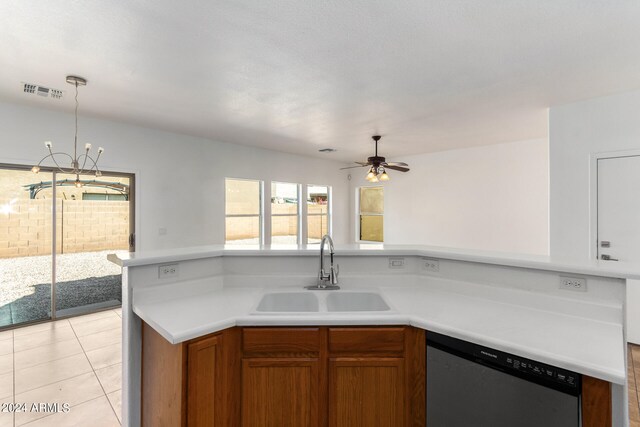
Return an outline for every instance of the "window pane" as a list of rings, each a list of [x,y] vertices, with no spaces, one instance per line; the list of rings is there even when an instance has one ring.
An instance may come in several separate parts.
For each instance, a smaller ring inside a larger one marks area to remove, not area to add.
[[[12,326],[24,322],[49,319],[51,310],[52,248],[52,206],[51,189],[52,173],[41,171],[37,175],[27,170],[0,169],[0,327]],[[39,184],[49,184],[41,188]],[[58,239],[57,244],[62,244]]]
[[[271,185],[271,233],[272,237],[271,244],[297,244],[298,224],[298,184],[273,182]],[[290,215],[288,216],[277,216],[279,215]]]
[[[381,187],[362,187],[360,190],[360,213],[375,213],[382,214],[384,205],[383,188]]]
[[[254,217],[226,217],[225,222],[225,238],[226,244],[251,245],[256,245],[260,244],[260,219],[259,215]]]
[[[129,250],[130,216],[130,206],[127,200],[110,200],[109,195],[125,195],[110,188],[104,188],[102,183],[119,183],[125,192],[129,191],[131,181],[128,177],[103,175],[98,179],[89,175],[80,175],[79,179],[83,182],[82,188],[76,188],[74,184],[76,176],[71,174],[56,174],[58,206],[57,238],[61,245],[57,251],[56,264],[56,316],[77,315],[109,307],[120,306],[122,298],[122,270],[106,259],[108,253],[125,253]],[[90,194],[104,197],[100,199],[84,197]]]
[[[308,243],[311,244],[316,243],[320,243],[321,239],[323,235],[328,233],[328,215],[315,215],[313,216],[308,216]]]
[[[288,213],[293,214],[297,214],[298,196],[298,185],[291,183],[281,183],[273,182],[271,185],[271,192],[272,214],[284,214]]]
[[[307,243],[311,244],[320,242],[323,235],[328,233],[328,202],[328,186],[315,186],[309,185],[307,188],[307,201],[308,215],[307,220],[308,224],[307,237]]]
[[[245,180],[225,179],[226,192],[225,209],[227,215],[260,215],[260,181]]]
[[[368,215],[360,215],[360,240],[366,241],[370,241],[383,242],[383,216],[379,215],[372,216]]]
[[[282,244],[293,245],[297,244],[298,225],[297,216],[272,216],[272,245]]]

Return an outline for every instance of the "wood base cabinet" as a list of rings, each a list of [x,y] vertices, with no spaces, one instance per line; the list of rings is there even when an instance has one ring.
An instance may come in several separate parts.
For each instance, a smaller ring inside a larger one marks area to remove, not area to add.
[[[229,351],[237,345],[238,332],[235,328],[177,345],[172,345],[147,324],[143,324],[142,349],[142,387],[141,416],[143,426],[164,427],[184,426],[197,427],[228,426],[235,425],[236,413],[233,402],[236,397],[232,393],[235,387],[234,369],[240,364],[236,355]]]
[[[234,328],[177,345],[171,345],[148,325],[143,325],[142,424],[148,426],[301,427],[382,427],[425,426],[425,331],[409,327],[299,327],[258,327]]]

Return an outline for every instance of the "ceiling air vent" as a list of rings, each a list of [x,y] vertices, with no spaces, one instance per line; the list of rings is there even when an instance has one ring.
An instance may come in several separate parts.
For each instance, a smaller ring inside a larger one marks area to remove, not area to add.
[[[63,98],[63,91],[61,90],[49,88],[38,85],[27,83],[23,83],[23,92],[29,94],[36,94],[43,97],[47,98],[47,97],[59,100]]]

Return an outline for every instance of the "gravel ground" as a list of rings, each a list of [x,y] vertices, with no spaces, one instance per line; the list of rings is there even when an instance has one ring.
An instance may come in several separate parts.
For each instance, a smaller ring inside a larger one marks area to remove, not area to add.
[[[0,259],[0,327],[4,325],[49,317],[51,294],[51,256],[34,256],[30,257]],[[56,293],[58,310],[115,300],[121,301],[121,271],[120,267],[106,260],[107,254],[119,251],[102,251],[57,255],[57,278]]]

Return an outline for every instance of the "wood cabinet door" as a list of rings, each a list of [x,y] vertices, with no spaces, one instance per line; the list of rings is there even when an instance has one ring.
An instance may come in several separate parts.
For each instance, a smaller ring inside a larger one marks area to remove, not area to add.
[[[187,381],[187,427],[206,427],[223,426],[224,412],[224,361],[222,344],[223,340],[223,335],[218,335],[196,341],[188,344]]]
[[[317,358],[251,358],[242,360],[242,385],[241,414],[243,427],[319,427],[320,377],[320,364]]]
[[[329,394],[328,399],[329,427],[401,427],[406,425],[405,418],[405,370],[403,358],[333,358],[329,360]]]

